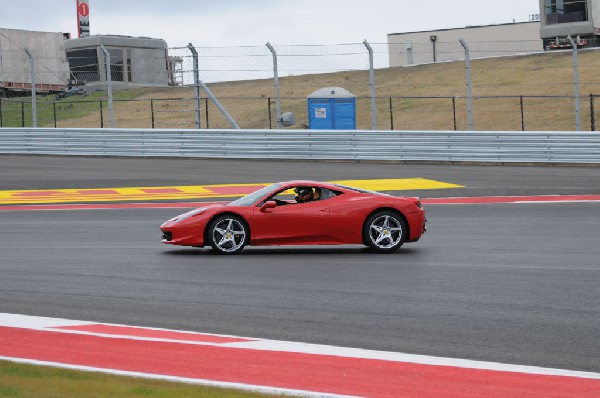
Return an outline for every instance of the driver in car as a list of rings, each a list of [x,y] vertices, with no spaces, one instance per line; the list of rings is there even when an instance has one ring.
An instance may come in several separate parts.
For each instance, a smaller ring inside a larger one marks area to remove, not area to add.
[[[295,188],[296,197],[295,198],[297,203],[305,203],[318,200],[320,197],[320,188],[315,188],[303,186]]]

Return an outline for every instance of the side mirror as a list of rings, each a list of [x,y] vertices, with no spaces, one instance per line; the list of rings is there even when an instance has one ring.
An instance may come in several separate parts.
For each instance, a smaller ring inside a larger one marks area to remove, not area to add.
[[[277,207],[277,203],[274,201],[267,201],[261,206],[260,210],[261,212],[265,212],[268,208],[269,209]]]

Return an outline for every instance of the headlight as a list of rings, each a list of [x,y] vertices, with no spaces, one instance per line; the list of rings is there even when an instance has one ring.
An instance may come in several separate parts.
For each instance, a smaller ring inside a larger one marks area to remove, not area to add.
[[[169,221],[176,222],[174,223],[179,222],[196,215],[203,213],[203,212],[208,208],[204,207],[203,208],[199,208],[180,215],[173,218]]]
[[[417,198],[416,204],[418,208],[423,208],[422,205],[420,198]]]

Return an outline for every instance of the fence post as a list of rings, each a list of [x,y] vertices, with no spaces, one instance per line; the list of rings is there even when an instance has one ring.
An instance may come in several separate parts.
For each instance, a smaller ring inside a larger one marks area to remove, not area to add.
[[[595,98],[593,94],[590,94],[590,107],[591,127],[591,131],[596,131],[595,114],[595,109],[594,98]]]
[[[575,104],[576,118],[576,131],[581,131],[581,109],[580,98],[579,75],[578,52],[577,46],[570,34],[568,37],[573,49],[573,55],[574,77]]]
[[[278,69],[278,65],[277,54],[273,46],[268,42],[266,44],[267,48],[271,51],[273,58],[274,81],[275,99],[275,105],[276,121],[277,129],[282,129],[281,116],[281,102],[279,88]]]
[[[453,117],[453,123],[454,131],[457,131],[457,126],[456,107],[456,97],[452,97],[452,101]]]
[[[104,128],[103,110],[103,100],[99,101],[100,113],[100,127],[103,128]]]
[[[56,102],[53,102],[53,115],[54,123],[54,127],[57,128],[57,117],[56,106]]]
[[[155,122],[154,105],[154,101],[152,100],[150,100],[151,116],[151,126],[153,130],[155,127]]]
[[[391,130],[394,130],[394,123],[393,112],[392,97],[389,97],[389,102],[390,118]]]
[[[24,105],[24,101],[21,101],[21,115],[22,127],[25,127],[25,114]]]
[[[525,127],[524,112],[524,102],[523,95],[521,95],[520,98],[520,105],[521,119],[521,123],[522,131],[525,131]]]
[[[36,89],[35,68],[35,64],[33,56],[29,49],[25,47],[24,51],[29,58],[30,68],[30,76],[32,101],[32,113],[33,127],[36,128],[38,127],[37,118],[37,100]]]
[[[189,43],[187,48],[191,51],[193,59],[193,64],[194,86],[195,108],[195,117],[196,127],[201,130],[201,117],[200,100],[199,67],[198,54],[193,45]]]
[[[269,128],[270,129],[272,129],[272,112],[271,97],[268,97],[267,101],[268,109]]]
[[[209,123],[209,98],[205,98],[205,112],[206,128],[208,129],[210,128]]]
[[[232,128],[237,129],[241,129],[237,123],[233,118],[227,111],[217,98],[206,85],[203,81],[199,80],[198,82],[206,94],[213,102],[217,108],[229,123]]]
[[[373,50],[369,43],[368,43],[366,39],[362,42],[366,47],[369,53],[370,75],[369,73],[370,79],[370,89],[371,103],[372,125],[372,130],[376,130],[377,126],[376,103],[375,82],[374,63]]]
[[[470,50],[465,40],[461,38],[460,43],[463,47],[465,51],[466,76],[467,96],[468,108],[469,130],[474,131],[473,103],[472,90],[471,74],[470,55]]]
[[[114,112],[113,105],[112,84],[112,80],[111,65],[110,54],[104,45],[101,45],[101,48],[104,54],[105,61],[106,75],[106,81],[108,101],[109,109],[109,113],[110,127],[114,129]]]
[[[1,97],[0,98],[0,127],[3,127],[3,118],[2,101],[3,101]]]

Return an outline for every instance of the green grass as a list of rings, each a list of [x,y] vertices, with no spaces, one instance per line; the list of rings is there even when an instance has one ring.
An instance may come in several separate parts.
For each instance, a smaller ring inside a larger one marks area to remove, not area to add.
[[[53,95],[37,95],[37,102],[38,127],[54,127],[54,120],[56,119],[58,128],[66,120],[77,120],[94,115],[98,115],[97,125],[84,126],[80,127],[100,127],[100,109],[102,109],[104,124],[108,125],[109,116],[106,92],[102,91],[96,91],[87,96],[74,96],[59,100]],[[33,127],[31,97],[16,97],[11,99],[2,99],[0,117],[2,127]],[[134,89],[130,90],[113,91],[113,100],[118,101],[131,101],[149,93],[150,89]]]
[[[0,361],[0,398],[8,397],[13,398],[67,398],[71,397],[104,398],[122,397],[135,398],[207,398],[211,397],[242,398],[265,397],[266,395],[236,390],[182,383],[140,378],[117,376],[102,373],[81,371],[51,367],[21,364],[5,361]]]

